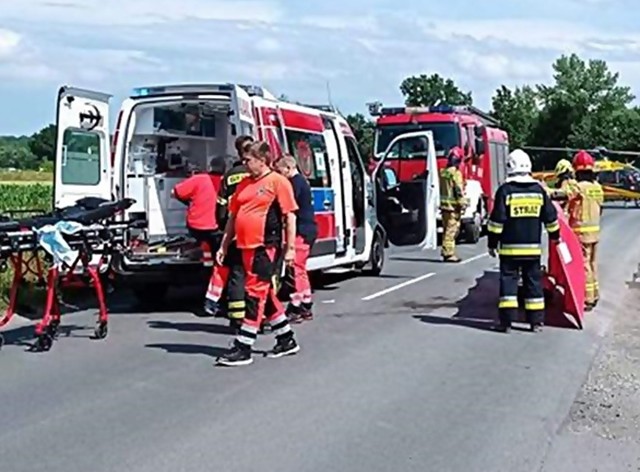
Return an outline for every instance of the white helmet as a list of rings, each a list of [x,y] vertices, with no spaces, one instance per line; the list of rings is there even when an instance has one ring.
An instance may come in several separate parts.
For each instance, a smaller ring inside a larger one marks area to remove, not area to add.
[[[509,154],[506,165],[507,169],[507,175],[510,176],[520,174],[530,174],[532,170],[531,160],[528,154],[524,151],[520,149],[515,149]]]

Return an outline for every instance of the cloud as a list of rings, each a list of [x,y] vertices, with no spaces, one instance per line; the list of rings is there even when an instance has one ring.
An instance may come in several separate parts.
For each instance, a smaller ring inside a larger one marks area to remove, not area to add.
[[[62,83],[106,90],[117,94],[136,85],[164,82],[253,82],[300,101],[323,102],[329,81],[333,98],[345,112],[364,111],[366,101],[380,99],[391,104],[402,101],[397,86],[408,75],[434,72],[455,79],[464,90],[471,90],[480,107],[488,107],[490,94],[501,84],[510,86],[550,80],[551,62],[561,54],[575,51],[587,58],[596,57],[608,60],[614,70],[619,67],[622,82],[640,86],[640,34],[588,21],[567,22],[570,13],[609,11],[606,5],[599,7],[571,5],[573,0],[519,0],[517,9],[512,2],[497,0],[483,10],[481,19],[453,20],[455,16],[469,18],[468,2],[449,0],[445,11],[429,2],[392,6],[380,0],[327,1],[302,3],[291,0],[56,0],[0,0],[0,24],[11,24],[11,30],[0,29],[0,92],[10,86],[22,90],[27,97],[32,83],[44,84],[53,91]],[[543,13],[553,5],[561,14],[546,18]]]

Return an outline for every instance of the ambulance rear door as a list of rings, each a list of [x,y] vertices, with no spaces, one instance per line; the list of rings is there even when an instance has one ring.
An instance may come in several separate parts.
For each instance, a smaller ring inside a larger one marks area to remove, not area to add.
[[[54,207],[59,208],[72,205],[81,198],[91,196],[112,200],[112,171],[110,147],[109,118],[109,103],[111,95],[105,93],[64,86],[58,91],[57,110],[57,127],[56,150],[54,168],[54,182],[53,201]]]
[[[374,202],[378,221],[386,231],[390,245],[397,247],[417,246],[423,249],[435,249],[437,245],[437,212],[439,205],[439,177],[432,131],[403,133],[392,140],[375,169],[372,176],[374,191]],[[392,155],[394,160],[416,160],[424,163],[424,168],[409,181],[401,181],[388,159]]]
[[[232,123],[235,128],[235,136],[246,135],[253,136],[256,131],[256,123],[254,117],[252,99],[248,92],[238,85],[234,85],[232,93],[232,111],[233,109]]]

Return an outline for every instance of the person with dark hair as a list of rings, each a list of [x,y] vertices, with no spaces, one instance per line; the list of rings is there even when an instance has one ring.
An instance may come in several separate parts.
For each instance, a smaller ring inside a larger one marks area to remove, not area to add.
[[[295,354],[300,350],[282,305],[278,299],[273,284],[273,278],[279,269],[279,257],[283,247],[283,233],[285,241],[284,262],[290,265],[294,263],[295,255],[296,221],[295,213],[298,209],[291,184],[288,179],[271,169],[272,157],[269,145],[265,142],[256,142],[242,159],[250,175],[239,183],[229,207],[229,216],[220,248],[216,256],[216,262],[221,265],[227,255],[231,241],[235,238],[237,246],[241,253],[245,274],[246,302],[246,314],[233,346],[227,354],[217,359],[217,364],[229,366],[246,365],[252,363],[252,347],[255,342],[265,314],[265,306],[269,304],[268,322],[277,340],[275,346],[268,356],[274,358]]]
[[[232,327],[239,328],[245,315],[246,306],[245,301],[245,280],[241,257],[234,240],[229,246],[225,259],[222,263],[214,266],[205,299],[205,311],[214,316],[225,311]],[[221,227],[225,228],[228,217],[228,206],[237,186],[248,174],[247,169],[242,160],[255,140],[250,136],[244,135],[236,138],[235,145],[238,158],[223,177],[221,187],[216,204],[216,217]],[[226,298],[226,310],[221,309],[220,302],[222,298]]]
[[[224,157],[215,157],[210,161],[208,173],[195,174],[176,185],[172,191],[172,196],[188,206],[186,221],[188,232],[201,244],[203,251],[203,263],[213,263],[213,253],[217,250],[220,243],[221,235],[215,209],[211,202],[216,201],[218,197],[225,168]]]

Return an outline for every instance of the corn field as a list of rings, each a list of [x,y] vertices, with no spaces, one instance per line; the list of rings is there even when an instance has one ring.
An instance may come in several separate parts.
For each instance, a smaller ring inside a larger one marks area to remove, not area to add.
[[[39,212],[51,210],[52,198],[52,185],[45,183],[28,182],[10,183],[0,182],[0,214],[9,214],[15,211],[26,212],[23,216],[28,216],[29,209]],[[12,277],[12,271],[9,267],[5,272],[0,273],[0,307],[6,306]],[[28,284],[22,292],[21,300],[30,304],[39,304],[43,294],[34,286]],[[19,217],[16,213],[15,217]]]

